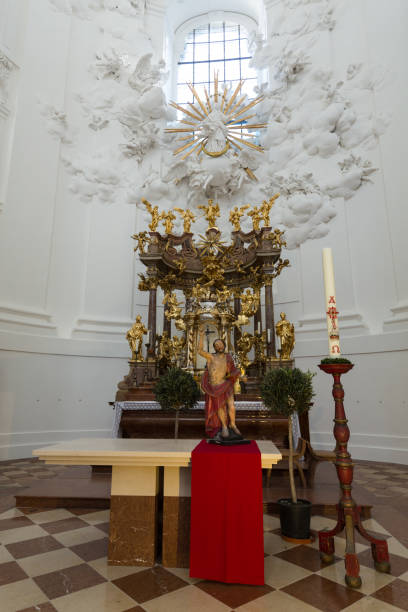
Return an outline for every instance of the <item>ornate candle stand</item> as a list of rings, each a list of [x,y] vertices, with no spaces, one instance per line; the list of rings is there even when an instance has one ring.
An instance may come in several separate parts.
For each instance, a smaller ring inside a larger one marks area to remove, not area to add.
[[[319,532],[319,548],[322,560],[327,563],[332,562],[334,558],[334,536],[345,529],[346,541],[345,564],[346,573],[345,581],[348,586],[354,588],[360,588],[362,580],[359,575],[360,565],[355,551],[354,528],[370,543],[375,566],[378,571],[388,573],[390,569],[387,541],[373,538],[364,528],[361,523],[361,507],[357,506],[351,495],[351,485],[353,478],[353,463],[347,448],[350,433],[343,404],[344,392],[340,379],[342,375],[352,369],[354,364],[341,363],[339,364],[319,364],[319,368],[325,372],[332,375],[334,380],[332,393],[335,403],[334,436],[337,442],[336,459],[335,463],[342,494],[337,507],[338,517],[336,526],[331,530],[323,530]]]

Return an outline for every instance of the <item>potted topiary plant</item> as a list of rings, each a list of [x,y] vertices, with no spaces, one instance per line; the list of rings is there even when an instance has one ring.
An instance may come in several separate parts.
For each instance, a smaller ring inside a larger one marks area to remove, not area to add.
[[[200,390],[196,382],[191,374],[180,368],[171,367],[164,375],[160,377],[153,390],[156,398],[162,409],[167,410],[172,409],[176,411],[175,428],[175,439],[178,439],[179,419],[179,412],[182,408],[186,409],[194,407],[200,397]]]
[[[306,540],[310,538],[310,528],[311,506],[309,501],[297,498],[294,475],[293,462],[293,416],[295,412],[299,415],[310,409],[311,401],[314,394],[312,384],[313,372],[304,372],[297,368],[292,369],[286,368],[277,368],[266,373],[260,388],[261,396],[266,407],[270,409],[273,413],[288,416],[289,462],[289,474],[291,498],[278,500],[281,524],[281,533],[283,537],[299,540]]]

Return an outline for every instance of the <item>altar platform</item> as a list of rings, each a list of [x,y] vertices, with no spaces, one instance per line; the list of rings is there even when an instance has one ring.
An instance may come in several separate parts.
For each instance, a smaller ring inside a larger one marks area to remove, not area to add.
[[[197,445],[197,440],[135,439],[102,439],[92,438],[65,442],[35,450],[32,454],[48,464],[86,466],[95,465],[112,466],[112,473],[110,497],[110,523],[108,560],[111,565],[155,565],[160,547],[163,565],[170,567],[188,567],[189,547],[189,515],[191,488],[191,453]],[[272,468],[281,458],[281,454],[271,441],[258,441],[263,469]]]

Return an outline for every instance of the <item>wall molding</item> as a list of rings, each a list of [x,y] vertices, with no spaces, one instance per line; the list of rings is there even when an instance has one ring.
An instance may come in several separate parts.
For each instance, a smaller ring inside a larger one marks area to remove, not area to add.
[[[105,335],[107,340],[110,341],[123,342],[127,331],[132,326],[134,321],[131,319],[111,319],[111,320],[98,317],[86,317],[82,318],[78,318],[72,332],[72,338],[79,338],[90,339],[94,338],[95,334],[99,336]]]
[[[342,311],[339,328],[341,336],[346,336],[365,335],[369,334],[369,329],[362,316],[362,315],[356,312]],[[312,336],[319,337],[322,332],[327,336],[327,324],[326,317],[320,314],[312,315],[306,315],[298,320],[298,325],[296,329],[297,336]]]
[[[34,310],[21,308],[10,305],[0,305],[0,330],[2,327],[4,331],[28,333],[40,331],[44,335],[57,335],[57,327],[53,322],[52,315],[43,310]]]
[[[31,457],[32,451],[43,446],[51,445],[60,442],[81,438],[93,438],[97,437],[110,438],[112,435],[111,429],[85,429],[83,430],[67,430],[47,431],[25,432],[0,433],[0,460]]]
[[[391,331],[404,330],[408,330],[408,300],[404,300],[399,302],[394,306],[390,308],[390,309],[393,314],[393,316],[384,320],[383,325],[384,331],[393,330]]]
[[[350,453],[353,459],[358,459],[376,461],[381,461],[408,465],[408,436],[383,435],[375,434],[361,434],[351,432],[350,440],[348,447]],[[311,431],[311,443],[314,448],[324,450],[334,450],[335,442],[332,432],[315,432]]]

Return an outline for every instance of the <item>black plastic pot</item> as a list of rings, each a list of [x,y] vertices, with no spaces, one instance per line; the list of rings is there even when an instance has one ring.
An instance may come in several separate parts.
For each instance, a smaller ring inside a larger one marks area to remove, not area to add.
[[[295,539],[310,539],[311,502],[299,498],[296,504],[294,504],[291,498],[283,498],[278,500],[279,509],[280,513],[281,533],[284,536]]]

